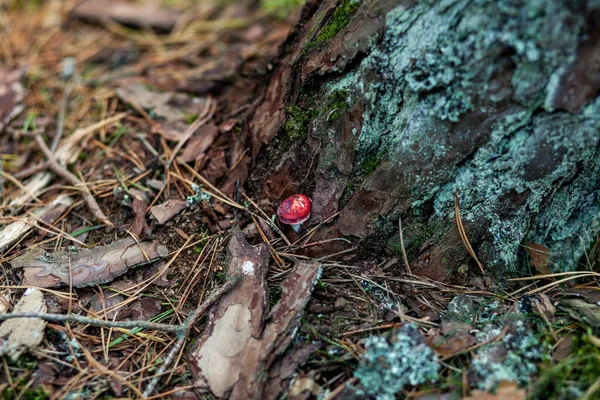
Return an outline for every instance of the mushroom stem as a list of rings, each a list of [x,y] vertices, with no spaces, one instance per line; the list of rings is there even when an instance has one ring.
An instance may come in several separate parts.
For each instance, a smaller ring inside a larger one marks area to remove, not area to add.
[[[300,223],[296,224],[292,224],[290,225],[295,232],[298,233],[302,224]]]

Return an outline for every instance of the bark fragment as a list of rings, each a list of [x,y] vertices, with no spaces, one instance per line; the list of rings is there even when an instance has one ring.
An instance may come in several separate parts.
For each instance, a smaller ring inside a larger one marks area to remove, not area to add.
[[[212,391],[216,396],[234,399],[265,398],[277,398],[284,386],[271,381],[268,385],[263,376],[271,376],[280,380],[289,380],[291,371],[305,358],[307,352],[300,349],[291,352],[294,356],[282,361],[280,357],[291,342],[303,309],[309,298],[320,271],[320,266],[308,263],[299,263],[284,281],[281,300],[267,315],[267,296],[265,279],[269,252],[268,246],[264,244],[254,248],[248,244],[241,231],[237,230],[229,245],[229,263],[228,278],[242,273],[242,280],[233,291],[222,298],[210,314],[208,326],[202,338],[191,357],[192,369],[197,379],[197,384],[206,391]]]
[[[23,285],[43,287],[52,287],[72,283],[73,287],[82,287],[105,283],[124,273],[129,269],[152,262],[164,257],[168,254],[167,248],[156,241],[149,241],[137,243],[131,238],[126,238],[105,246],[98,246],[91,249],[78,250],[66,249],[50,254],[39,248],[31,250],[23,255],[12,260],[11,264],[13,268],[24,268]]]
[[[0,356],[9,356],[13,361],[17,361],[22,354],[26,351],[35,348],[41,343],[46,325],[45,321],[39,318],[17,318],[4,321],[0,326]],[[29,312],[44,313],[47,311],[43,294],[39,289],[29,288],[16,305],[14,311],[16,313]]]

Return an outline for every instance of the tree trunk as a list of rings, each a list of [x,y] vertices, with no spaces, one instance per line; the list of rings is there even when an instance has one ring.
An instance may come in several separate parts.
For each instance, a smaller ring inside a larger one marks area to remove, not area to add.
[[[465,281],[467,265],[472,276],[481,272],[460,238],[455,216],[455,196],[458,191],[464,230],[487,275],[497,277],[519,272],[528,262],[523,249],[533,242],[548,247],[555,270],[574,270],[600,230],[600,165],[599,160],[600,112],[600,2],[596,0],[429,0],[415,1],[363,0],[313,1],[305,6],[301,22],[284,45],[279,63],[275,65],[268,89],[252,111],[247,126],[256,172],[250,184],[273,204],[298,191],[313,197],[313,225],[339,214],[320,228],[317,239],[346,238],[354,244],[332,240],[319,249],[324,253],[337,252],[357,244],[362,259],[400,253],[398,222],[402,218],[406,248],[412,273],[449,282]]]

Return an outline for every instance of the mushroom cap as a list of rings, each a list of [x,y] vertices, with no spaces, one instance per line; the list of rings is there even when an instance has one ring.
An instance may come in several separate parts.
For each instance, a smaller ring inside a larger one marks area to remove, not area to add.
[[[310,216],[312,202],[310,198],[302,194],[295,194],[284,200],[280,205],[277,211],[277,217],[281,223],[291,225],[299,224],[305,222]]]

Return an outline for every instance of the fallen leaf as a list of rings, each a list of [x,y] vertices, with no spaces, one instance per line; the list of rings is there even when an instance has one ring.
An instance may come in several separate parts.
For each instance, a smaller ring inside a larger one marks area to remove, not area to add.
[[[552,359],[557,362],[565,359],[571,355],[573,346],[574,336],[572,335],[567,335],[558,342],[554,348],[552,352]]]
[[[175,94],[171,92],[160,92],[148,89],[145,85],[139,83],[135,83],[123,87],[117,88],[116,93],[121,100],[126,103],[133,102],[146,110],[153,112],[156,117],[162,118],[168,121],[179,121],[185,119],[183,112],[177,108],[169,104]]]
[[[0,326],[0,355],[5,356],[9,356],[13,361],[17,361],[22,354],[29,350],[36,348],[41,342],[44,336],[44,330],[46,326],[46,322],[39,318],[15,318],[4,321]],[[44,301],[43,293],[38,289],[28,288],[15,307],[13,312],[20,313],[28,312],[43,313],[47,311]]]
[[[151,207],[150,210],[151,215],[154,217],[159,225],[163,225],[175,216],[188,207],[188,203],[183,200],[170,199],[158,205]]]
[[[129,237],[104,246],[99,246],[89,249],[79,250],[66,249],[50,254],[39,248],[34,249],[10,261],[12,268],[24,268],[23,285],[43,287],[52,287],[71,283],[73,287],[79,287],[88,286],[110,282],[116,277],[125,273],[128,269],[147,264],[158,260],[168,255],[168,249],[156,241],[137,242]]]
[[[524,400],[526,397],[526,389],[520,389],[516,383],[507,381],[503,381],[499,383],[499,384],[494,394],[479,390],[474,390],[471,394],[471,396],[465,397],[464,400]]]
[[[122,308],[117,316],[117,320],[131,319],[132,320],[149,320],[160,313],[162,308],[160,300],[152,298],[143,298],[133,302],[126,307]]]
[[[530,262],[532,267],[541,274],[545,275],[551,273],[550,267],[551,263],[551,259],[550,250],[544,246],[540,244],[534,243],[529,243],[525,248],[531,260]]]
[[[445,322],[440,328],[440,332],[435,332],[434,336],[427,337],[426,341],[429,346],[433,348],[436,354],[446,357],[451,357],[459,353],[476,344],[476,338],[468,332],[473,328],[468,324],[457,322]]]
[[[190,139],[182,150],[180,156],[180,158],[186,162],[193,162],[202,157],[214,142],[218,135],[219,131],[215,124],[211,122],[201,126],[195,134]]]
[[[135,233],[133,234],[140,236],[142,232],[146,226],[146,222],[145,217],[147,211],[148,205],[148,199],[146,195],[143,191],[136,189],[131,189],[129,190],[132,200],[132,208],[134,212],[135,216],[134,222],[130,232]]]
[[[71,12],[71,17],[99,23],[104,23],[107,19],[121,24],[143,28],[151,27],[160,32],[169,32],[175,25],[181,14],[175,10],[153,6],[149,4],[139,4],[117,0],[87,0],[77,5]]]
[[[267,315],[267,291],[265,279],[268,265],[269,246],[265,244],[254,247],[248,243],[239,228],[234,228],[234,234],[228,246],[229,258],[227,274],[229,278],[238,275],[242,276],[241,280],[233,291],[222,297],[210,312],[208,324],[191,357],[191,366],[198,386],[201,390],[210,391],[218,397],[226,396],[232,400],[253,398],[274,399],[280,396],[277,382],[265,380],[263,376],[270,376],[285,380],[290,378],[288,373],[282,373],[281,357],[293,339],[303,310],[311,294],[321,270],[317,265],[301,262],[289,273],[282,285],[282,294],[280,300]],[[295,370],[298,364],[293,362],[285,368]]]

